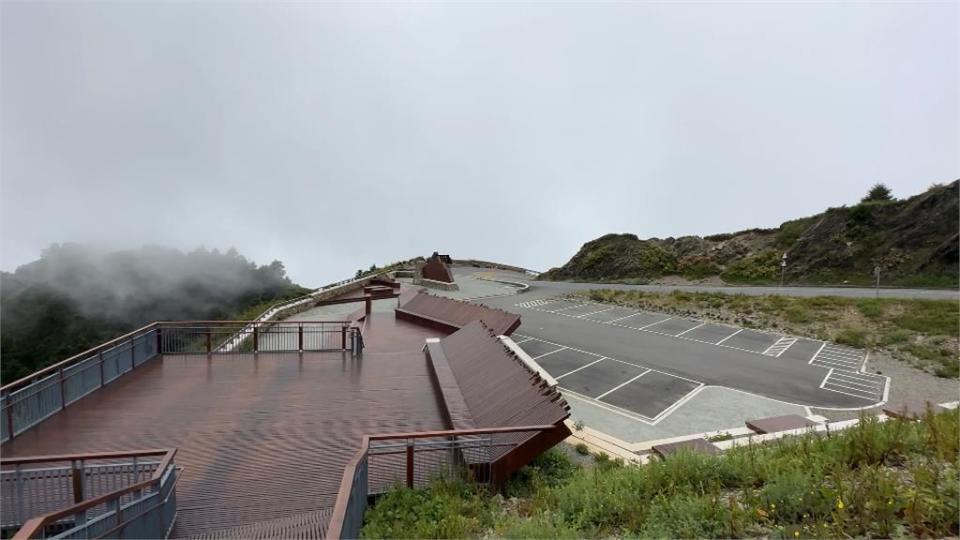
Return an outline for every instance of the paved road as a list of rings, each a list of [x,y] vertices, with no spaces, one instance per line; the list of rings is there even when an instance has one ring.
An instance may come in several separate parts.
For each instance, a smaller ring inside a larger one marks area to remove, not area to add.
[[[655,369],[711,385],[725,386],[801,405],[845,408],[867,406],[873,402],[818,388],[828,370],[808,365],[813,350],[795,356],[789,352],[778,358],[748,353],[699,342],[681,340],[674,337],[645,332],[519,307],[518,303],[548,296],[549,290],[541,289],[521,295],[482,299],[477,302],[521,314],[523,321],[518,333]]]
[[[877,296],[875,289],[855,287],[804,287],[790,286],[782,287],[756,286],[711,286],[691,285],[679,286],[657,285],[640,285],[538,281],[524,275],[511,272],[496,271],[495,275],[511,280],[524,282],[531,285],[531,290],[541,290],[554,294],[595,289],[636,290],[654,292],[669,292],[676,290],[699,292],[720,292],[732,294],[759,295],[782,295],[803,297],[822,296],[858,297],[872,298]],[[960,290],[889,288],[881,288],[878,295],[882,298],[945,299],[952,300],[960,300]],[[481,270],[474,268],[457,268],[465,273],[473,273]]]

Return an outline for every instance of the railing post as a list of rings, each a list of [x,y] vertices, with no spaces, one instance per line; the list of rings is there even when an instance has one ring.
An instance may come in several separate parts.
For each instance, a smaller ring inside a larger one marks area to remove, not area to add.
[[[61,410],[65,409],[66,404],[65,381],[62,367],[58,371],[58,377],[60,394],[61,402]]]
[[[304,349],[304,330],[301,322],[298,326],[298,350],[302,352]]]
[[[346,350],[347,348],[347,326],[342,326],[341,329],[341,346],[342,350]]]
[[[211,346],[211,330],[209,326],[205,329],[206,352],[209,356],[210,355],[212,351]]]
[[[255,353],[259,351],[258,342],[258,325],[254,322],[253,329],[253,348]]]
[[[27,519],[24,513],[24,489],[21,465],[17,464],[15,468],[15,473],[17,493],[17,516],[19,521],[23,522]],[[12,437],[12,431],[11,433],[11,439]]]
[[[83,460],[73,460],[71,473],[73,490],[73,495],[74,504],[78,504],[84,500],[83,487]]]
[[[414,487],[414,439],[407,439],[406,456],[406,481],[408,489]]]
[[[9,391],[4,394],[5,412],[5,420],[7,424],[8,436],[9,439],[13,439],[14,435],[13,408],[12,395]]]
[[[103,352],[99,350],[98,355],[99,372],[100,380],[100,387],[102,388],[105,384]]]
[[[162,328],[158,326],[156,330],[156,346],[157,354],[159,355],[163,353],[162,340]]]

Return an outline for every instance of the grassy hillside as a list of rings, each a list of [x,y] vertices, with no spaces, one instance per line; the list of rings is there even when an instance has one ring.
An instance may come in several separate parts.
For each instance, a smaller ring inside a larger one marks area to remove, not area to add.
[[[888,353],[893,357],[942,377],[960,377],[960,359],[957,352],[960,345],[960,306],[956,301],[908,299],[827,297],[796,297],[772,295],[754,296],[738,294],[674,291],[668,294],[639,291],[601,289],[579,293],[591,300],[683,316],[688,316],[751,328],[777,329],[789,335],[810,337]]]
[[[874,266],[882,267],[882,283],[886,285],[958,287],[958,232],[960,228],[960,207],[958,203],[958,180],[947,185],[934,186],[924,193],[902,200],[871,200],[849,207],[832,208],[818,215],[786,222],[776,229],[759,229],[709,236],[642,240],[632,234],[610,234],[586,243],[568,263],[543,274],[540,279],[557,280],[647,282],[667,276],[680,276],[693,280],[716,276],[729,283],[748,284],[777,283],[780,275],[780,257],[788,252],[787,283],[872,285]]]
[[[223,253],[201,249],[189,253],[153,246],[130,251],[100,252],[81,245],[51,245],[37,261],[20,267],[13,273],[0,272],[0,317],[3,323],[0,344],[2,352],[2,381],[6,383],[155,320],[228,319],[262,312],[270,303],[304,294],[309,290],[292,283],[286,276],[282,263],[275,261],[269,265],[257,266],[233,250]]]
[[[870,418],[850,430],[821,435],[796,436],[765,445],[744,446],[717,456],[684,454],[643,466],[625,466],[601,457],[592,468],[575,467],[561,452],[550,451],[523,470],[508,487],[504,496],[456,481],[439,481],[425,491],[399,489],[382,497],[366,515],[363,538],[825,538],[874,537],[922,538],[957,537],[958,531],[960,417],[955,410],[913,422],[896,420],[880,423]]]

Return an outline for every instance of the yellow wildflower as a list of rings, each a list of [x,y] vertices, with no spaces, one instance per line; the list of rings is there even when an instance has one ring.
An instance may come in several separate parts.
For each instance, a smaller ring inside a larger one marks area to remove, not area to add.
[[[844,508],[844,504],[841,498],[838,497],[837,502],[837,507],[838,509],[842,509]]]

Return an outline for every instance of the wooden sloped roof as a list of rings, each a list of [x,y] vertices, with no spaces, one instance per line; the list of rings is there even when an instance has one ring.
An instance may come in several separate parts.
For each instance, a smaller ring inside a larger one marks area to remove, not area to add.
[[[504,447],[497,459],[505,462],[503,473],[511,473],[570,434],[563,421],[569,417],[569,406],[556,388],[548,385],[497,338],[497,334],[477,319],[453,334],[433,343],[428,343],[427,350],[434,376],[448,415],[448,422],[456,429],[521,426],[526,425],[556,425],[557,429],[550,433],[517,433],[498,435],[499,441],[517,444],[516,449]]]
[[[422,291],[414,295],[405,295],[400,298],[400,305],[396,310],[397,317],[453,332],[462,328],[474,321],[480,320],[490,329],[498,335],[509,335],[520,326],[520,319],[519,315],[477,304],[434,295]]]

